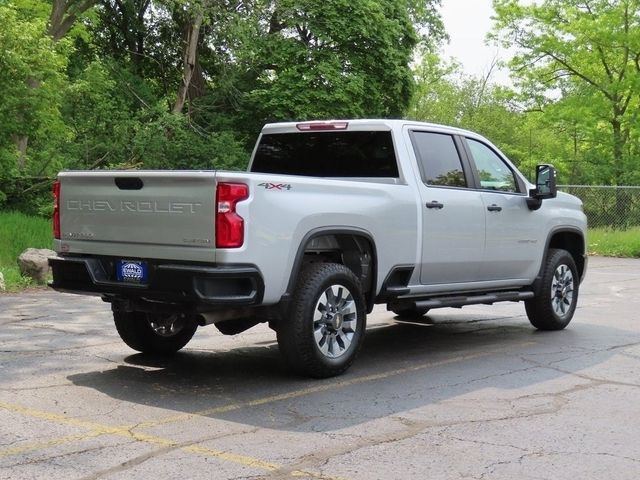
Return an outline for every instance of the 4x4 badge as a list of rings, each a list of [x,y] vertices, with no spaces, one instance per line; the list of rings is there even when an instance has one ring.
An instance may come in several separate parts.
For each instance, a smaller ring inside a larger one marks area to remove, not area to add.
[[[277,190],[281,191],[286,190],[291,190],[292,186],[289,184],[282,184],[268,183],[264,182],[257,185],[260,187],[264,187],[267,190]]]

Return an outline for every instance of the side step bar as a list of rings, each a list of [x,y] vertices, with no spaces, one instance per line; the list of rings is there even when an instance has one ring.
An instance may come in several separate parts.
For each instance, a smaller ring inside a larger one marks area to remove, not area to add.
[[[492,304],[496,302],[509,301],[519,301],[529,299],[534,297],[534,293],[530,291],[507,291],[471,296],[434,297],[427,300],[419,300],[415,301],[416,308],[431,308],[454,307],[461,307],[466,305],[479,304]]]

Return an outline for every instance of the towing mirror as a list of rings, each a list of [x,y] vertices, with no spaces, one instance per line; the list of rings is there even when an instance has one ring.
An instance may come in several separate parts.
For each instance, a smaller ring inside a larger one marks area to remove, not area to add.
[[[556,177],[556,173],[555,169],[552,165],[544,164],[536,166],[536,191],[534,196],[539,199],[555,198],[557,196]]]
[[[536,188],[529,191],[530,195],[527,199],[527,204],[530,210],[537,210],[541,207],[543,199],[555,198],[557,196],[556,177],[556,172],[554,166],[547,164],[542,164],[536,166]]]

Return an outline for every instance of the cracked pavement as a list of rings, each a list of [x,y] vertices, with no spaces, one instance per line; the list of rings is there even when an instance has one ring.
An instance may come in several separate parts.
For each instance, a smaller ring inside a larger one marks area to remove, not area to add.
[[[223,336],[212,326],[199,329],[191,343],[172,359],[150,357],[130,351],[117,336],[108,305],[96,298],[39,291],[0,296],[0,480],[36,478],[98,480],[162,478],[217,479],[495,479],[640,478],[640,303],[640,260],[601,258],[591,258],[575,318],[564,332],[537,332],[528,324],[522,304],[508,303],[431,311],[422,321],[402,324],[380,306],[368,318],[369,327],[360,357],[344,376],[326,380],[308,380],[291,375],[278,355],[274,332],[262,325],[234,337]]]

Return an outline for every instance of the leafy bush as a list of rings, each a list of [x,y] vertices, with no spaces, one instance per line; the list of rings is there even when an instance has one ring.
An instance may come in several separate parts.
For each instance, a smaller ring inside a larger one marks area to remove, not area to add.
[[[194,124],[190,123],[187,116],[168,113],[163,113],[156,119],[142,126],[134,141],[134,148],[135,156],[144,167],[150,169],[243,169],[247,166],[248,156],[243,146],[231,131],[207,132],[202,130]]]

